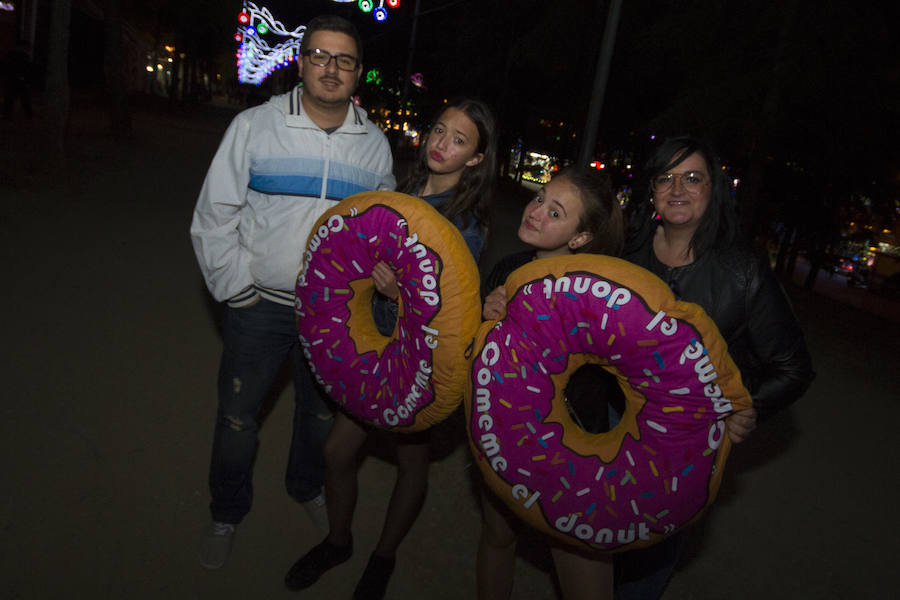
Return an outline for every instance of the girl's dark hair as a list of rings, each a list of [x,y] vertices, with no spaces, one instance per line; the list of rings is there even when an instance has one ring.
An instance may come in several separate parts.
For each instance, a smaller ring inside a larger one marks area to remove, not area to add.
[[[620,204],[607,177],[592,168],[573,166],[564,169],[555,175],[553,179],[564,178],[577,188],[580,194],[583,206],[583,215],[579,224],[579,231],[585,231],[592,234],[592,240],[576,250],[576,252],[602,254],[613,256],[620,256],[624,243],[624,222]]]
[[[655,216],[655,210],[651,203],[653,190],[650,183],[656,176],[668,172],[694,153],[699,153],[705,161],[711,179],[710,198],[709,204],[690,242],[690,248],[697,260],[709,250],[730,247],[739,237],[739,227],[735,200],[730,192],[730,186],[716,153],[708,142],[689,136],[680,136],[666,139],[646,163],[642,177],[642,191],[634,196],[635,205],[631,213],[626,254],[633,252],[650,243],[659,223]]]
[[[442,204],[439,210],[443,216],[452,222],[458,217],[462,221],[461,229],[465,229],[473,218],[481,230],[486,234],[489,228],[490,205],[497,169],[496,144],[496,122],[492,112],[488,105],[478,99],[463,97],[451,101],[443,106],[431,123],[435,123],[448,108],[455,108],[464,112],[476,126],[479,136],[476,152],[483,154],[483,159],[479,164],[464,169],[458,182],[454,196]],[[420,144],[416,162],[409,177],[400,190],[411,194],[424,185],[429,173],[427,163],[427,135]]]

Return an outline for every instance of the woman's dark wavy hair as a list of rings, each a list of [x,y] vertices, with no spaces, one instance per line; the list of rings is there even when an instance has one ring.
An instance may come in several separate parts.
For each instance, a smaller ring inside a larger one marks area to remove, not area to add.
[[[656,176],[668,172],[696,152],[704,158],[711,179],[710,202],[689,244],[696,260],[710,250],[729,247],[739,238],[739,226],[735,201],[730,191],[730,185],[715,151],[707,141],[689,136],[679,136],[666,139],[653,154],[644,167],[641,190],[632,200],[636,204],[631,212],[626,249],[626,254],[632,253],[652,242],[653,236],[659,224],[651,201],[653,192],[650,183]]]
[[[564,178],[577,188],[580,194],[583,207],[583,214],[578,228],[579,232],[585,231],[592,234],[592,240],[576,250],[576,252],[602,254],[613,256],[620,256],[624,243],[624,221],[620,204],[608,178],[594,169],[580,166],[570,166],[556,174],[553,179]]]
[[[497,169],[496,147],[497,143],[496,122],[493,113],[486,103],[474,98],[462,97],[453,100],[444,105],[432,121],[436,122],[447,109],[455,108],[464,112],[476,126],[479,136],[476,152],[483,153],[483,160],[477,165],[464,169],[452,198],[443,203],[439,210],[451,222],[458,217],[462,220],[462,229],[468,227],[473,217],[482,232],[487,233],[489,229],[490,207]],[[424,186],[429,173],[427,162],[427,135],[420,144],[416,162],[409,177],[400,190],[406,193],[412,193]]]

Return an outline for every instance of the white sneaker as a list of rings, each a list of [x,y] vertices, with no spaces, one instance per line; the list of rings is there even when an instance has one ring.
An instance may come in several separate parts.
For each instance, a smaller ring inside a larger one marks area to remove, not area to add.
[[[327,507],[324,495],[321,493],[311,500],[301,503],[302,506],[313,523],[321,533],[329,533],[330,529],[328,519]]]
[[[224,565],[230,553],[235,529],[235,525],[221,522],[213,522],[202,543],[200,554],[200,562],[203,567],[209,569],[218,569]]]

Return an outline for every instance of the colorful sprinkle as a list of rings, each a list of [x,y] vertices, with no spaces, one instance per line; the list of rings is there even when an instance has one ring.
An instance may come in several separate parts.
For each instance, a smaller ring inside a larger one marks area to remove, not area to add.
[[[680,406],[670,406],[666,407],[663,407],[662,410],[663,413],[680,413],[684,412],[684,407]]]
[[[561,490],[557,492],[552,499],[552,503],[553,501],[554,503],[563,495],[563,491]]]
[[[655,422],[656,421],[647,420],[646,423],[648,426],[662,433],[667,433],[667,429],[663,426]]]

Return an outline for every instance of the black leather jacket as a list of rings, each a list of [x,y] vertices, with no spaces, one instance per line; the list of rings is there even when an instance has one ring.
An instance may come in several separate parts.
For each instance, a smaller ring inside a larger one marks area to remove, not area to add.
[[[757,257],[746,247],[710,251],[690,265],[669,268],[657,259],[649,243],[642,248],[624,257],[628,261],[648,269],[668,284],[677,298],[700,305],[716,324],[728,345],[729,352],[741,371],[743,382],[751,394],[760,419],[764,419],[797,400],[807,389],[815,376],[802,332],[785,293],[764,258]]]

